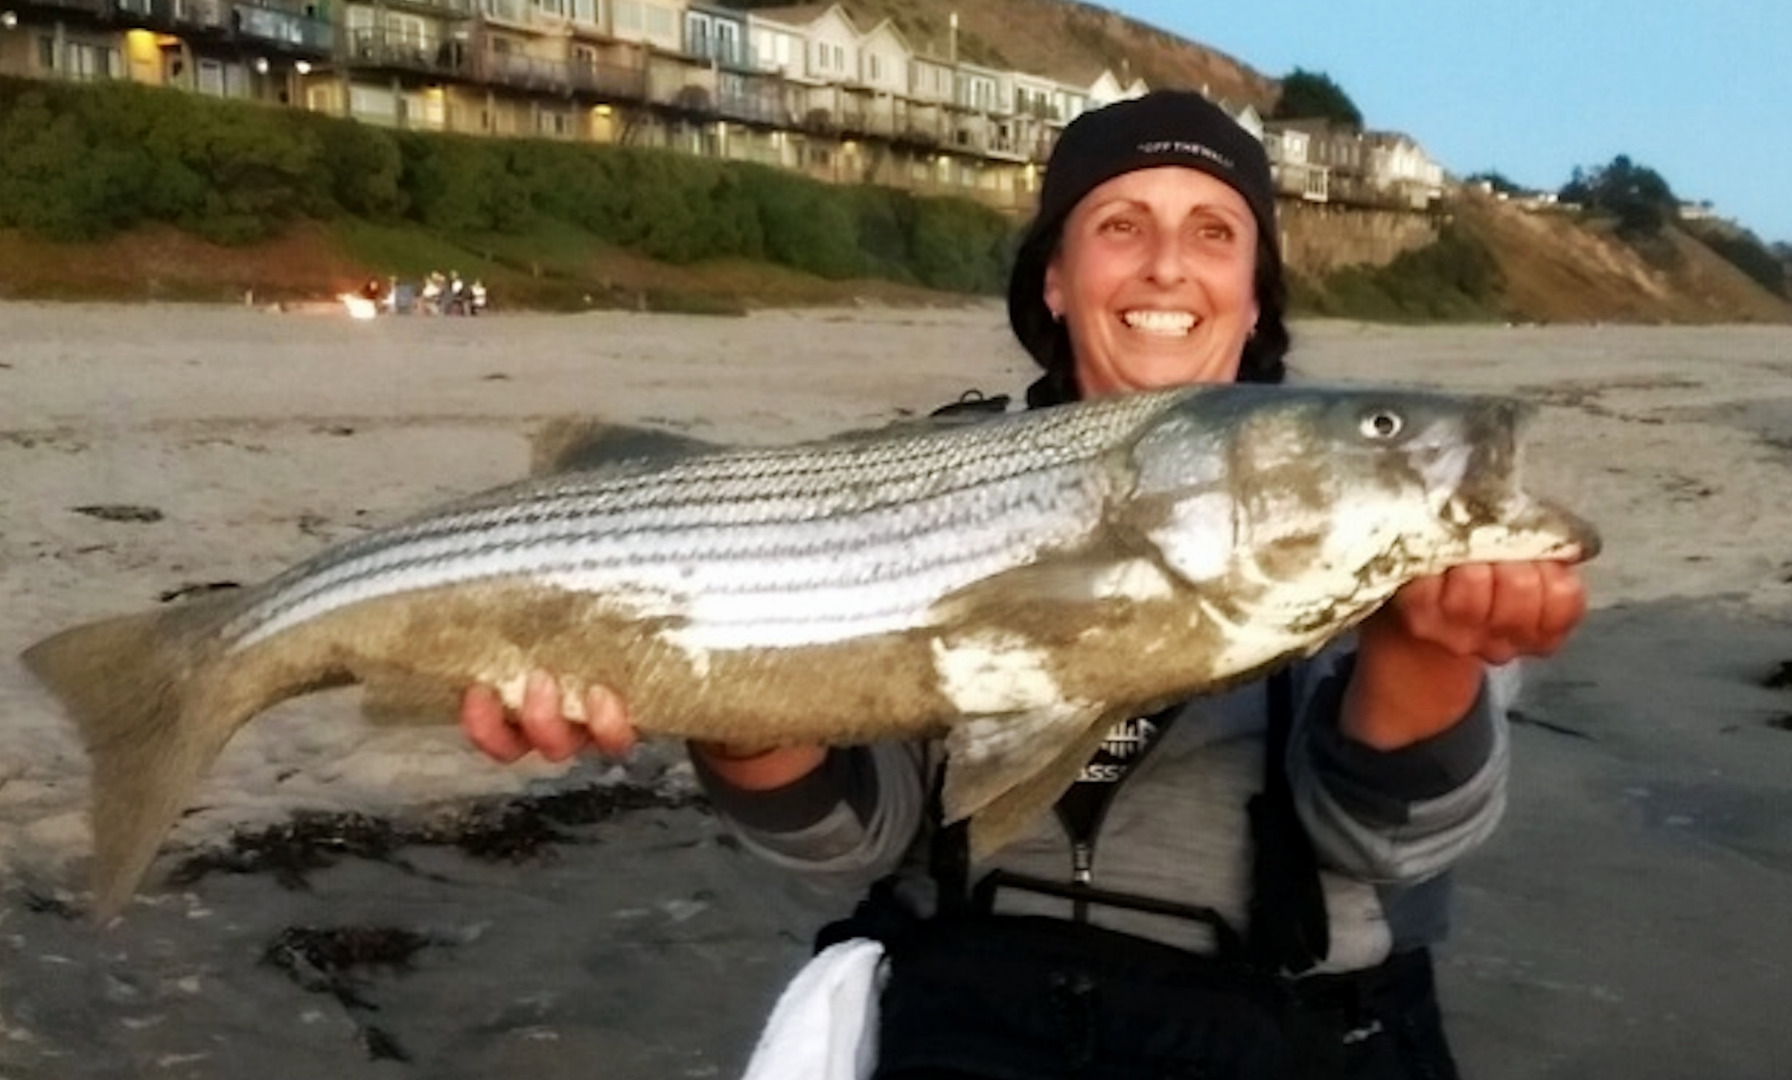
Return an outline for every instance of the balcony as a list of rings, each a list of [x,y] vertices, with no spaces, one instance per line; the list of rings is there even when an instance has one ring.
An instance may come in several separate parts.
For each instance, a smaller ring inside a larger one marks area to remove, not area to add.
[[[25,0],[19,6],[28,15],[36,14],[56,18],[67,18],[73,16],[102,20],[114,11],[110,0]]]
[[[204,3],[197,0],[110,0],[117,20],[128,25],[167,31],[199,29],[227,32],[229,28],[229,8],[219,0]]]
[[[274,45],[286,51],[322,57],[332,51],[334,40],[333,29],[329,21],[299,14],[295,12],[246,3],[235,3],[231,13],[232,30],[240,40]]]
[[[576,91],[607,99],[642,100],[646,93],[646,73],[644,67],[620,65],[595,61],[585,62],[575,61],[567,67],[566,74],[572,88]]]
[[[358,29],[350,32],[345,66],[355,68],[413,72],[441,77],[470,76],[472,72],[466,43],[457,39],[439,40],[372,29]]]
[[[771,126],[784,126],[790,124],[790,112],[779,93],[775,90],[761,92],[744,91],[738,92],[723,92],[718,95],[715,104],[717,112],[724,118],[741,122]]]
[[[566,61],[536,57],[516,52],[493,50],[480,55],[477,73],[484,81],[514,89],[563,93],[573,88]]]

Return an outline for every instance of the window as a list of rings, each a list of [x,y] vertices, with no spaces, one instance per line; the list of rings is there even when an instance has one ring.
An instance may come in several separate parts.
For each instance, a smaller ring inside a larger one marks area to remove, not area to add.
[[[441,92],[427,92],[422,94],[412,93],[405,98],[405,107],[409,125],[413,127],[422,127],[439,130],[445,127],[445,102]]]
[[[422,18],[410,15],[388,12],[386,16],[387,22],[387,39],[389,44],[400,44],[421,52],[428,44],[428,26]]]
[[[873,82],[882,81],[882,58],[877,54],[873,53],[868,55],[868,80]]]
[[[397,101],[389,90],[352,84],[349,88],[349,106],[351,114],[356,117],[392,122],[397,120]]]
[[[197,81],[196,88],[199,93],[215,96],[224,96],[225,90],[224,64],[216,60],[201,58],[197,65]]]
[[[616,0],[613,7],[614,28],[616,32],[639,34],[643,27],[642,9],[639,0]]]
[[[716,43],[716,55],[726,61],[737,63],[742,60],[738,25],[731,22],[719,21],[714,24],[714,32]]]
[[[124,75],[122,56],[115,47],[96,45],[78,41],[65,41],[59,57],[54,35],[38,36],[38,64],[42,71],[59,73],[69,78],[86,81],[101,79],[120,78]]]

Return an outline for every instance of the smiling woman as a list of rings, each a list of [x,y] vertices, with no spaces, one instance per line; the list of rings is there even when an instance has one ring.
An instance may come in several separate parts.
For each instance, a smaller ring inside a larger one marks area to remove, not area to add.
[[[1253,288],[1257,228],[1246,201],[1230,185],[1173,165],[1123,174],[1098,186],[1075,207],[1065,224],[1060,250],[1046,269],[1044,300],[1054,319],[1064,321],[1081,364],[1078,387],[1089,396],[1196,382],[1231,382],[1258,314]]]
[[[1456,1075],[1435,995],[1429,949],[1446,926],[1449,869],[1490,835],[1504,805],[1510,680],[1485,665],[1554,650],[1579,622],[1586,596],[1567,562],[1469,563],[1407,584],[1359,632],[1280,672],[1229,691],[1095,719],[1088,740],[1044,753],[1074,781],[1049,813],[1027,814],[994,843],[953,823],[939,740],[881,741],[850,747],[691,745],[696,773],[746,849],[821,883],[871,889],[854,918],[821,931],[828,948],[794,990],[887,969],[876,1017],[816,1017],[824,1002],[777,1010],[749,1077],[876,1075],[883,1080],[1152,1075],[1446,1080]],[[1009,316],[1016,337],[1045,371],[1026,396],[1037,409],[1164,386],[1284,381],[1285,299],[1270,168],[1261,144],[1215,106],[1192,92],[1158,92],[1078,116],[1059,139],[1010,279]],[[512,718],[489,689],[467,693],[461,723],[478,747],[505,761],[533,750],[560,758],[587,744],[614,753],[633,743],[632,703],[597,687],[578,721],[569,722],[551,676],[537,678]],[[1193,641],[1260,600],[1271,575],[1259,573],[1228,584],[1202,613],[1176,623],[1175,640],[1127,649],[1124,665],[1190,664]],[[956,702],[987,701],[1032,668],[1010,649],[1002,662],[960,649],[946,685]],[[855,1022],[876,1034],[845,1051],[878,1058],[856,1074],[781,1054]],[[1288,536],[1294,483],[1285,471],[1246,500]],[[1401,437],[1399,421],[1374,412],[1349,417],[1352,435],[1374,440]],[[1050,573],[1028,580],[1029,599],[1051,608],[1066,584]],[[1189,561],[1162,557],[1148,571],[1189,578]],[[1243,518],[1222,509],[1211,516],[1229,537]],[[1338,451],[1313,449],[1289,460],[1334,461]],[[1199,470],[1199,455],[1176,454],[1174,464]],[[1043,740],[1024,730],[1016,741],[1037,752]],[[1084,657],[1091,639],[1070,634]]]
[[[1191,381],[1280,382],[1289,339],[1284,320],[1286,297],[1269,162],[1262,144],[1218,109],[1194,94],[1156,94],[1100,112],[1103,123],[1075,125],[1066,132],[1047,172],[1038,211],[1021,242],[1010,278],[1009,315],[1016,336],[1047,372],[1030,394],[1032,404],[1116,391],[1157,387]]]

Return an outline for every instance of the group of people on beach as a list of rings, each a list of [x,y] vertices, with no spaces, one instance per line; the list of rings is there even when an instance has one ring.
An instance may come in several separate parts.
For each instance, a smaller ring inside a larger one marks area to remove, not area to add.
[[[363,298],[376,304],[383,314],[464,315],[473,316],[481,314],[488,305],[488,291],[481,279],[465,282],[458,271],[451,271],[446,275],[432,269],[419,283],[401,281],[395,275],[382,284],[378,279],[370,279],[360,292]]]

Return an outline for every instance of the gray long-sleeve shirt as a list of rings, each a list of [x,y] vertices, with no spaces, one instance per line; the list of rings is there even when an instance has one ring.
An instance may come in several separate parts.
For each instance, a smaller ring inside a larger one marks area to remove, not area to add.
[[[1478,700],[1462,721],[1439,735],[1397,751],[1381,752],[1346,739],[1338,730],[1338,693],[1325,691],[1328,676],[1342,676],[1352,645],[1345,640],[1295,668],[1296,707],[1286,766],[1296,809],[1316,848],[1330,927],[1331,949],[1318,971],[1341,971],[1373,966],[1393,951],[1436,942],[1447,929],[1448,868],[1492,833],[1503,811],[1509,759],[1505,711],[1516,688],[1516,668],[1491,668]],[[1251,835],[1245,806],[1261,786],[1268,712],[1264,682],[1186,704],[1114,791],[1093,855],[1093,884],[1109,890],[1212,907],[1242,931],[1251,888]],[[941,753],[934,744],[888,743],[832,752],[822,768],[781,790],[749,794],[733,790],[700,765],[697,770],[719,811],[750,850],[819,883],[854,890],[895,871],[903,877],[902,895],[923,912],[933,903],[926,853],[932,830],[927,801]],[[996,867],[1050,880],[1072,880],[1072,842],[1053,815],[1044,815],[1030,830],[972,870],[973,877]],[[1207,946],[1206,930],[1196,923],[1095,905],[1089,918],[1101,925],[1192,948]],[[997,910],[1068,915],[1068,902],[1004,890]]]

